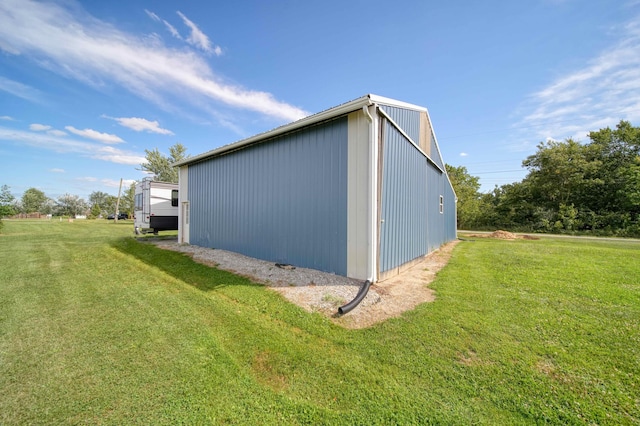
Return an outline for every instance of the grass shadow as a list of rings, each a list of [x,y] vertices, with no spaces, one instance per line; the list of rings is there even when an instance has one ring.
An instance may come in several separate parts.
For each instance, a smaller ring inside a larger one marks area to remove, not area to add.
[[[112,242],[112,247],[125,255],[132,256],[151,267],[156,268],[179,280],[184,282],[202,291],[212,291],[223,287],[236,286],[263,286],[248,279],[223,270],[196,262],[187,254],[159,248],[154,245],[131,238],[123,238]]]

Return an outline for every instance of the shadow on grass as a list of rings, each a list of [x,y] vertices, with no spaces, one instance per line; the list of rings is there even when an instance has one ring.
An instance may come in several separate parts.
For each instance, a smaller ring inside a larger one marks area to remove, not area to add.
[[[261,284],[255,283],[248,279],[217,268],[204,265],[196,262],[187,254],[158,248],[154,245],[131,238],[123,238],[113,242],[112,246],[125,255],[132,256],[150,266],[158,269],[202,291],[210,291],[229,286],[261,286]]]

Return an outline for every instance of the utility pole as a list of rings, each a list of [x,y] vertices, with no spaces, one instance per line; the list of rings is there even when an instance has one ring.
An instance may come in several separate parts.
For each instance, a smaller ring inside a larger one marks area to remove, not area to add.
[[[121,191],[123,179],[121,177],[120,182],[118,196],[116,204],[116,208],[114,222],[116,222],[118,221],[119,211],[119,206],[121,194]]]

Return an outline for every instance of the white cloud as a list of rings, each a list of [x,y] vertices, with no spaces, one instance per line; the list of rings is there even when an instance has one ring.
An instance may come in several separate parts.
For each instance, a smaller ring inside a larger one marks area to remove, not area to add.
[[[65,136],[68,134],[65,132],[60,130],[54,129],[52,129],[52,126],[35,123],[34,123],[29,126],[30,130],[38,132],[45,132],[50,135],[55,136]]]
[[[459,155],[462,157],[465,157],[469,155],[465,152],[461,152]]]
[[[171,130],[165,129],[160,126],[158,121],[151,121],[143,118],[135,117],[111,117],[104,115],[101,117],[115,120],[122,126],[138,132],[144,131],[150,133],[170,135],[174,134]]]
[[[145,9],[145,13],[153,20],[157,22],[160,22],[161,20],[158,15],[157,16],[154,12],[148,11],[150,10]]]
[[[38,124],[39,123],[34,123],[29,126],[29,128],[30,130],[35,131],[45,131],[51,129],[52,127],[48,125]]]
[[[160,18],[157,14],[146,9],[145,8],[145,13],[153,20],[157,22],[162,22],[167,28],[172,35],[176,38],[180,40],[184,40],[183,39],[175,27],[165,20]]]
[[[108,187],[119,188],[120,184],[120,180],[110,179],[105,178],[100,180],[101,183]],[[123,192],[131,186],[136,181],[132,179],[123,179],[122,182],[122,186]]]
[[[303,110],[278,100],[270,93],[252,90],[225,82],[225,78],[215,74],[203,57],[188,49],[178,50],[164,45],[156,38],[151,38],[121,31],[112,25],[77,11],[80,7],[66,8],[58,4],[37,2],[30,0],[5,0],[0,3],[0,49],[11,54],[19,54],[30,57],[37,64],[67,77],[100,88],[106,84],[116,83],[121,85],[137,95],[168,109],[181,102],[202,109],[201,105],[211,103],[259,113],[282,120],[297,120],[309,114]],[[192,33],[191,37],[196,41],[198,36]]]
[[[116,135],[98,132],[98,131],[91,129],[87,129],[81,130],[76,128],[72,126],[65,126],[65,129],[74,134],[90,139],[99,141],[104,143],[111,144],[123,143],[125,141]]]
[[[211,42],[206,34],[201,31],[197,25],[187,18],[184,14],[177,10],[177,13],[182,19],[185,24],[190,28],[191,32],[186,41],[190,44],[208,53],[213,53],[217,56],[220,56],[222,53],[222,49],[218,46],[212,46]]]
[[[40,91],[22,83],[0,76],[0,90],[4,91],[20,98],[33,102],[40,103],[41,101],[41,95]],[[2,37],[0,37],[0,50],[5,50],[2,41]],[[0,23],[2,22],[2,18],[0,15]],[[0,35],[2,34],[2,30],[0,27]],[[13,52],[6,50],[9,54]],[[1,4],[0,9],[1,11]]]
[[[15,119],[9,116],[0,116],[0,120],[7,121],[15,121]]]
[[[26,145],[59,153],[72,154],[77,154],[88,158],[92,158],[115,163],[129,165],[139,165],[146,162],[146,158],[138,153],[118,149],[111,146],[76,140],[71,138],[64,138],[46,134],[47,133],[37,133],[17,130],[0,127],[0,140],[4,140],[12,142]]]
[[[618,28],[618,40],[585,64],[583,67],[557,79],[547,86],[532,94],[525,105],[521,120],[514,127],[519,127],[535,135],[537,141],[530,141],[530,147],[541,140],[553,139],[559,140],[571,137],[578,140],[585,140],[589,131],[615,125],[621,119],[632,121],[640,121],[640,15]]]
[[[63,169],[57,168],[53,168],[48,170],[51,172],[56,173],[65,173],[65,170]]]
[[[120,188],[120,179],[114,179],[104,178],[100,179],[95,177],[89,176],[79,177],[75,178],[75,180],[79,181],[92,183],[99,182],[106,187],[115,188]],[[123,179],[122,184],[123,192],[131,186],[136,181],[133,179]]]
[[[67,133],[61,130],[54,129],[52,130],[48,130],[46,133],[53,136],[66,136],[67,134]]]
[[[180,40],[183,40],[182,36],[179,33],[175,27],[165,20],[162,21],[172,35],[174,37]]]

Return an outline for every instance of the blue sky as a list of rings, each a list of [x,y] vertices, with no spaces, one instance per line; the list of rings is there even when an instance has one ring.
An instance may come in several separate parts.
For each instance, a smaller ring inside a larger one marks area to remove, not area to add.
[[[445,163],[466,166],[471,174],[480,177],[483,191],[522,179],[526,173],[520,165],[542,140],[572,137],[587,142],[587,131],[615,125],[621,118],[640,126],[640,0],[581,0],[481,1],[298,1],[288,0],[223,2],[207,1],[129,0],[125,2],[0,0],[0,185],[8,184],[16,197],[32,186],[55,198],[67,193],[87,198],[93,190],[116,194],[120,177],[129,182],[145,177],[139,169],[146,148],[168,153],[168,147],[180,141],[192,156],[244,138],[370,93],[428,107]]]

